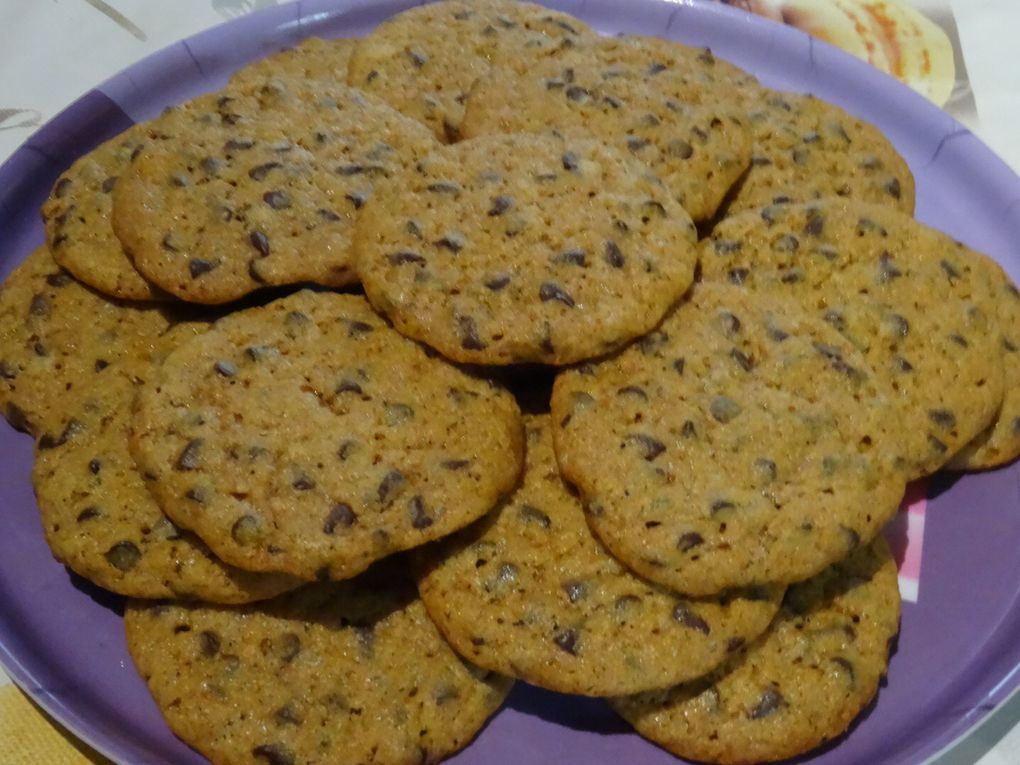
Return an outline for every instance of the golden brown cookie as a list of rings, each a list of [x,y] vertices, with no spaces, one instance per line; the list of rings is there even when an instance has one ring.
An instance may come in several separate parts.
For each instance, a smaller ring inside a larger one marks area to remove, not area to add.
[[[754,639],[768,626],[779,605],[784,588],[776,586],[729,592],[719,597],[687,599],[638,577],[615,560],[587,528],[580,502],[560,477],[555,461],[549,416],[526,417],[527,451],[523,483],[496,511],[467,529],[418,551],[415,558],[419,591],[432,619],[458,652],[480,666],[556,691],[594,696],[620,695],[669,686],[707,673],[741,645]]]
[[[283,765],[317,762],[356,762],[405,765],[436,762],[466,745],[507,697],[512,681],[466,664],[442,639],[402,571],[373,571],[345,583],[316,584],[259,604],[236,607],[172,603],[152,605],[132,600],[124,613],[128,647],[135,664],[173,732],[214,762]]]
[[[459,139],[465,101],[472,86],[478,78],[488,73],[493,63],[504,62],[525,70],[531,63],[554,57],[595,34],[579,19],[534,4],[509,0],[480,0],[469,2],[447,0],[409,9],[384,22],[367,37],[359,41],[349,61],[349,84],[382,98],[399,111],[428,125],[440,140],[451,142]]]
[[[46,228],[47,244],[57,263],[94,289],[114,297],[135,300],[172,300],[171,296],[148,281],[138,272],[114,233],[111,222],[113,189],[132,156],[147,141],[148,127],[144,124],[133,126],[120,135],[104,143],[78,160],[57,179],[49,198],[41,209]]]
[[[519,410],[509,394],[442,361],[393,331],[359,296],[306,291],[222,318],[207,332],[174,349],[141,392],[135,415],[132,449],[162,509],[176,524],[194,531],[222,559],[244,569],[290,573],[306,579],[348,578],[365,569],[372,561],[448,534],[481,516],[516,482],[521,468],[522,438]]]
[[[754,143],[751,168],[735,188],[725,208],[728,215],[781,202],[804,202],[819,198],[837,196],[887,206],[912,215],[915,201],[914,180],[910,169],[891,143],[877,128],[834,105],[809,95],[769,91],[747,107]]]
[[[904,425],[903,464],[909,479],[934,472],[993,421],[1003,400],[1003,357],[985,270],[980,256],[944,235],[891,208],[836,199],[797,205],[776,205],[723,220],[701,246],[701,273],[705,280],[738,284],[744,291],[769,292],[795,302],[829,324],[866,355],[871,366],[891,383]]]
[[[723,666],[706,677],[668,690],[615,699],[610,704],[643,736],[682,758],[724,765],[746,765],[789,758],[815,748],[843,733],[873,698],[886,671],[891,644],[898,631],[900,604],[895,563],[882,537],[809,580],[790,587],[774,624],[759,640],[744,647]]]
[[[993,423],[964,446],[947,464],[949,468],[959,470],[980,470],[1003,465],[1012,461],[1020,454],[1020,295],[1015,285],[999,264],[986,257],[976,254],[969,261],[980,270],[986,270],[992,293],[980,303],[982,309],[990,318],[992,326],[1001,333],[1000,347],[1002,352],[1005,387],[1002,403]]]
[[[153,373],[159,358],[206,326],[196,322],[176,325],[154,341],[153,349],[136,348],[135,355],[125,355],[101,373],[80,382],[74,396],[62,399],[59,414],[37,441],[32,481],[46,539],[55,557],[74,571],[107,590],[132,597],[200,599],[209,602],[236,603],[265,599],[297,586],[301,581],[284,575],[250,573],[221,563],[194,534],[179,529],[161,512],[128,450],[131,410],[137,388]]]
[[[261,89],[216,95],[221,119],[182,123],[181,113],[172,112],[149,126],[150,134],[169,133],[169,138],[152,138],[122,174],[114,192],[113,229],[147,279],[182,299],[202,303],[226,303],[264,286],[311,282],[334,287],[355,281],[351,266],[351,239],[359,211],[369,203],[375,184],[423,156],[435,143],[426,129],[375,99],[336,83],[326,83],[322,102],[308,102],[320,81],[291,80],[289,86],[272,79]]]
[[[35,434],[65,414],[61,403],[74,397],[80,388],[102,386],[102,377],[109,366],[125,357],[133,357],[150,346],[170,325],[171,317],[164,310],[149,304],[134,304],[103,296],[84,286],[56,264],[47,248],[36,249],[0,286],[0,405],[4,415],[14,427]]]
[[[552,405],[556,457],[564,477],[576,485],[585,501],[588,524],[618,559],[645,577],[691,595],[709,595],[730,587],[804,580],[873,538],[897,510],[906,483],[894,460],[900,453],[901,424],[888,401],[893,392],[882,384],[861,353],[834,330],[786,301],[730,286],[700,283],[658,329],[613,357],[561,373],[554,386]]]
[[[617,50],[625,44],[615,39],[599,38],[560,56],[519,71],[511,66],[498,67],[477,82],[470,93],[461,132],[465,138],[498,133],[541,132],[550,129],[583,129],[637,158],[658,176],[695,221],[710,219],[730,188],[750,165],[752,142],[746,116],[740,105],[709,96],[679,99],[674,88],[662,87],[670,76],[647,64],[623,64]],[[691,68],[700,71],[705,67],[693,51],[682,49],[690,54]]]
[[[356,241],[356,267],[369,299],[402,333],[428,344],[455,361],[505,365],[525,361],[562,364],[602,354],[651,329],[692,282],[695,232],[690,218],[658,180],[633,159],[582,134],[491,135],[440,148],[380,188],[374,205],[363,214]]]

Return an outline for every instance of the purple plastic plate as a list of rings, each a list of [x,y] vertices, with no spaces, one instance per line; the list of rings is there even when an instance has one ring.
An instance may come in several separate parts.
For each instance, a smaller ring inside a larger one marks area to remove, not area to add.
[[[846,735],[806,760],[818,765],[920,763],[940,751],[978,722],[1020,685],[1020,511],[1020,465],[965,477],[938,475],[928,482],[917,602],[905,602],[899,644],[878,698]],[[1020,275],[1020,180],[975,137],[927,101],[870,67],[801,33],[717,5],[646,0],[563,0],[549,4],[581,17],[604,33],[629,32],[666,37],[705,47],[755,73],[770,86],[815,93],[880,126],[912,166],[918,189],[918,217],[998,259],[1015,279]],[[128,656],[121,626],[122,600],[75,577],[54,561],[44,542],[30,484],[31,440],[0,424],[0,658],[10,674],[42,707],[98,750],[121,762],[190,764],[206,762],[170,734]],[[261,11],[195,36],[148,57],[87,94],[46,125],[0,169],[0,279],[44,239],[38,210],[57,175],[79,156],[139,120],[155,117],[164,106],[221,86],[234,68],[309,36],[362,36],[386,17],[415,3],[404,0],[308,0]],[[505,707],[456,763],[673,763],[675,758],[632,735],[601,701],[552,694],[519,684]],[[921,523],[913,523],[910,543],[920,540]]]

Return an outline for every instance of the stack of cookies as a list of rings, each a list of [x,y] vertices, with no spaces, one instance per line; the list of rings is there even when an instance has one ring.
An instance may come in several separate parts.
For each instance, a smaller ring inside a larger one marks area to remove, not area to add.
[[[939,471],[993,468],[1020,455],[1020,393],[1012,384],[1020,354],[1020,293],[996,263],[912,219],[914,183],[906,164],[877,129],[814,97],[775,92],[707,51],[642,37],[601,38],[576,18],[513,0],[444,1],[400,13],[362,40],[313,40],[241,70],[222,91],[198,97],[100,146],[63,173],[43,209],[47,238],[0,290],[0,405],[11,424],[36,438],[35,489],[46,537],[57,559],[99,586],[130,598],[124,616],[131,655],[173,731],[216,763],[434,762],[464,747],[501,704],[515,679],[560,692],[602,697],[642,735],[682,757],[726,764],[791,758],[841,734],[875,695],[900,623],[895,564],[880,532],[897,510],[907,481]]]

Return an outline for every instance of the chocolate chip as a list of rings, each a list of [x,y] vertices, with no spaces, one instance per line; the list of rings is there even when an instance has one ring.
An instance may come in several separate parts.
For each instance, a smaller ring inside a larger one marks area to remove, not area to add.
[[[114,189],[118,180],[118,176],[110,176],[105,179],[101,185],[101,189],[103,192],[108,194],[112,192]]]
[[[462,470],[468,467],[471,463],[471,461],[466,459],[455,459],[451,460],[444,460],[440,462],[440,466],[445,469],[457,471],[458,470]]]
[[[894,364],[900,372],[909,372],[913,371],[913,367],[911,363],[901,356],[893,356],[893,362]]]
[[[738,285],[743,285],[750,273],[750,270],[746,268],[735,268],[728,271],[728,277],[731,284]]]
[[[654,62],[647,68],[647,73],[650,75],[655,75],[664,71],[668,69],[667,65],[660,62]]]
[[[573,152],[568,151],[562,154],[561,159],[563,168],[569,171],[573,171],[579,169],[579,157]]]
[[[323,532],[332,536],[338,527],[347,528],[351,527],[357,520],[357,517],[349,504],[340,502],[333,506],[326,517],[323,526]]]
[[[740,331],[742,326],[741,322],[733,313],[723,311],[717,315],[717,322],[726,336],[730,336]]]
[[[712,415],[718,422],[723,423],[729,422],[740,414],[742,409],[738,403],[729,397],[723,396],[718,396],[712,399],[710,406],[710,411]]]
[[[249,234],[249,242],[259,253],[263,257],[268,257],[270,254],[270,246],[269,239],[264,232],[256,230]]]
[[[425,258],[416,253],[408,251],[402,251],[387,256],[390,264],[398,266],[408,264],[414,264],[423,266],[426,262]]]
[[[615,268],[623,268],[625,261],[624,256],[620,248],[615,241],[607,240],[605,244],[604,257],[605,262]]]
[[[411,519],[411,526],[418,529],[426,528],[436,521],[425,511],[425,502],[419,495],[415,495],[407,504],[407,512]]]
[[[65,445],[69,440],[82,431],[82,426],[76,419],[72,418],[67,423],[59,436],[55,436],[48,433],[43,435],[38,441],[37,446],[39,450],[48,450]]]
[[[687,552],[703,544],[705,540],[698,532],[686,532],[679,537],[676,546],[679,551],[683,552]]]
[[[63,198],[71,187],[72,182],[69,178],[61,177],[53,187],[52,194],[55,198]]]
[[[751,371],[755,366],[752,358],[739,349],[737,348],[732,348],[730,354],[731,357],[746,371]]]
[[[620,396],[627,396],[639,398],[647,402],[648,397],[644,389],[639,386],[633,385],[618,388],[617,395]]]
[[[902,272],[895,266],[892,255],[888,251],[884,251],[879,258],[879,272],[878,279],[879,283],[887,283],[898,277],[902,276]]]
[[[231,529],[231,537],[237,543],[243,545],[254,543],[261,535],[262,521],[254,515],[247,514],[240,517],[233,525]]]
[[[353,393],[360,396],[364,394],[362,386],[357,382],[348,378],[344,378],[338,383],[334,389],[334,393],[338,395],[346,393]]]
[[[710,507],[710,511],[713,515],[719,512],[726,510],[735,509],[736,505],[732,501],[725,499],[718,499],[711,502]]]
[[[101,372],[109,366],[109,362],[103,359],[97,359],[94,364],[94,370],[97,372]]]
[[[585,583],[576,581],[569,581],[561,585],[570,603],[576,603],[586,597],[588,593],[588,588]]]
[[[373,331],[374,329],[371,324],[358,320],[348,320],[348,331],[349,337],[355,338],[359,338]]]
[[[510,275],[499,275],[486,280],[484,283],[485,287],[493,291],[498,291],[503,289],[510,284]]]
[[[185,471],[197,469],[200,465],[199,453],[203,443],[203,439],[192,439],[184,448],[180,453],[175,463],[175,469],[179,471]]]
[[[380,502],[386,502],[406,481],[404,476],[400,471],[394,470],[390,470],[384,477],[378,486],[377,495]]]
[[[219,635],[213,631],[209,630],[205,630],[197,635],[200,654],[208,659],[214,657],[219,653],[221,646],[221,641]]]
[[[694,149],[690,142],[677,138],[670,141],[666,147],[666,153],[670,156],[683,160],[689,159],[694,154]]]
[[[416,68],[422,68],[428,61],[428,57],[424,54],[418,51],[408,49],[407,54]]]
[[[697,432],[695,424],[690,420],[685,420],[681,429],[681,435],[685,438],[697,438]]]
[[[572,629],[567,629],[554,634],[553,641],[560,649],[569,654],[575,656],[577,655],[577,647],[578,635],[576,631]]]
[[[325,220],[333,222],[339,221],[341,220],[341,216],[334,212],[325,208],[317,210],[318,215]]]
[[[569,307],[575,307],[575,303],[572,297],[559,286],[552,282],[544,282],[541,286],[539,292],[539,297],[542,302],[547,302],[553,300],[560,302]]]
[[[836,347],[815,341],[812,346],[824,357],[830,362],[830,366],[836,371],[849,377],[855,380],[860,380],[864,378],[863,373],[849,364],[843,359],[841,351]]]
[[[890,195],[897,200],[901,198],[901,186],[900,182],[897,178],[893,178],[885,185],[885,189]]]
[[[457,320],[461,337],[461,347],[467,350],[481,350],[487,347],[487,344],[482,341],[479,335],[476,323],[472,317],[466,316],[460,316]]]
[[[955,416],[950,410],[944,409],[939,409],[935,410],[928,410],[927,414],[930,420],[938,426],[946,430],[952,430],[956,425],[956,420]]]
[[[785,703],[783,697],[775,687],[769,687],[763,694],[756,705],[749,713],[749,718],[753,720],[758,720],[766,717],[774,712]]]
[[[76,517],[76,522],[80,523],[100,517],[102,514],[100,510],[97,506],[89,506],[80,512]]]
[[[191,487],[186,491],[184,496],[191,501],[200,504],[204,504],[207,500],[207,495],[205,490],[199,487]]]
[[[551,520],[547,514],[535,507],[527,504],[522,504],[519,508],[519,514],[522,520],[528,523],[536,523],[543,528],[549,528],[551,524]]]
[[[255,144],[254,140],[244,139],[230,138],[224,145],[224,151],[228,153],[251,149]]]
[[[793,252],[799,249],[800,243],[796,236],[790,234],[786,234],[779,237],[772,242],[772,249],[779,252]]]
[[[965,348],[969,347],[969,342],[961,335],[955,333],[948,336],[950,340],[960,346]]]
[[[808,211],[808,216],[803,230],[805,234],[816,237],[821,235],[824,228],[825,219],[823,214],[817,210],[813,209]]]
[[[672,615],[673,619],[679,624],[707,635],[711,632],[710,628],[707,622],[683,603],[677,603],[673,610]]]
[[[266,765],[294,765],[295,761],[294,756],[290,750],[282,744],[276,743],[270,743],[257,746],[252,749],[251,753],[255,758],[265,760]]]
[[[385,415],[387,427],[396,427],[401,425],[414,419],[415,414],[415,410],[409,405],[397,402],[385,402]]]
[[[430,184],[426,187],[428,191],[438,193],[459,194],[462,190],[460,185],[454,182],[446,181],[442,181]]]
[[[499,195],[492,199],[492,205],[487,214],[494,217],[502,215],[513,206],[513,201],[511,197],[503,195]]]
[[[831,657],[831,661],[838,666],[849,675],[851,683],[853,683],[855,679],[855,672],[854,665],[848,660],[842,657],[836,656],[838,657]]]
[[[890,314],[887,318],[895,334],[901,337],[905,337],[908,335],[910,327],[908,321],[903,317],[897,314]]]
[[[262,200],[274,210],[286,209],[290,207],[292,203],[290,197],[285,191],[274,190],[265,193]]]
[[[261,182],[261,181],[265,180],[266,176],[274,169],[281,167],[281,164],[277,162],[269,162],[254,167],[249,170],[248,174],[251,179]]]
[[[139,562],[142,556],[141,552],[135,544],[129,541],[121,541],[110,547],[104,556],[108,563],[117,569],[123,572],[131,571]]]
[[[450,233],[435,242],[434,244],[439,247],[444,248],[454,253],[460,252],[463,248],[465,243],[463,238],[461,235],[454,233]]]
[[[585,101],[590,100],[594,94],[589,90],[580,86],[575,84],[570,86],[565,89],[564,94],[570,100],[579,103]]]
[[[315,488],[316,484],[314,480],[305,474],[300,474],[292,483],[292,488],[298,491],[306,491]]]
[[[224,377],[232,377],[236,375],[239,370],[231,361],[221,360],[214,363],[214,368],[217,373]]]
[[[754,463],[754,467],[757,472],[771,482],[777,478],[777,467],[775,462],[769,459],[763,458],[757,458]]]
[[[60,288],[68,285],[75,281],[68,273],[62,271],[60,272],[47,275],[45,279],[46,283],[50,286]]]
[[[660,441],[646,434],[637,433],[639,434],[631,434],[625,437],[625,441],[633,444],[638,447],[642,457],[647,461],[653,461],[666,450],[666,446]]]
[[[45,316],[49,314],[51,310],[51,305],[49,300],[44,294],[35,294],[30,301],[29,314],[35,316]]]
[[[213,270],[219,266],[219,262],[215,263],[202,259],[194,258],[189,261],[189,272],[192,279],[194,279]]]
[[[578,266],[583,268],[587,265],[585,252],[578,249],[573,249],[560,253],[552,258],[553,262]]]

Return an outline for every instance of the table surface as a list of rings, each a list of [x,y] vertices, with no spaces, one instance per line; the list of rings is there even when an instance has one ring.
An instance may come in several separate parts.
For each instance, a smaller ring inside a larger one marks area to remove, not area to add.
[[[274,0],[175,0],[171,3],[146,0],[2,0],[0,35],[0,70],[6,75],[0,89],[0,159],[1,163],[39,127],[82,93],[152,52],[199,31],[266,6],[281,4]],[[977,103],[978,121],[969,126],[1015,170],[1020,173],[1020,135],[1015,128],[1020,121],[1020,54],[1010,31],[1020,29],[1020,4],[1014,0],[958,0],[952,2],[971,85]],[[1020,693],[996,709],[980,726],[933,761],[931,765],[1010,765],[1020,761]],[[10,682],[0,668],[0,687]]]

